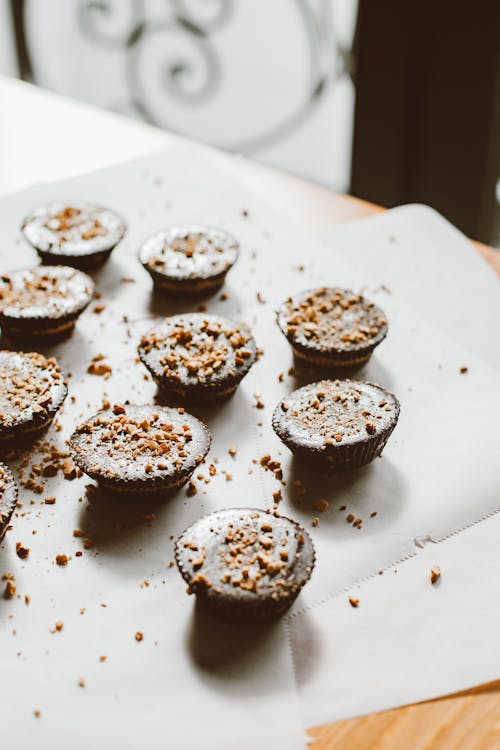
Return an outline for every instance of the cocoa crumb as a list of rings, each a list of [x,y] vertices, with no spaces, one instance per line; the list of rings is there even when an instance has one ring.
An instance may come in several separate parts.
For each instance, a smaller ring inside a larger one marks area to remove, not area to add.
[[[29,556],[30,550],[29,548],[25,546],[19,541],[17,542],[16,543],[16,553],[20,559],[25,559]]]

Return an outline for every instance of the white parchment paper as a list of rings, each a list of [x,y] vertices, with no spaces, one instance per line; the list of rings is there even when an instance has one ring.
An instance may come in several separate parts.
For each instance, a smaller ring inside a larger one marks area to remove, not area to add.
[[[289,623],[293,643],[298,684],[307,726],[424,700],[499,679],[500,663],[495,657],[499,617],[497,590],[500,555],[498,544],[500,517],[495,514],[435,545],[430,537],[422,536],[414,556],[314,608],[293,615]],[[500,361],[500,289],[497,277],[462,234],[430,208],[423,206],[405,206],[372,218],[327,230],[319,230],[326,245],[354,263],[365,274],[384,266],[385,283],[423,316],[467,349],[498,368]],[[437,586],[430,585],[430,567],[439,563],[443,578]],[[360,599],[359,608],[353,609],[348,602],[348,593]],[[479,481],[477,491],[471,491],[470,504],[483,492]],[[471,478],[477,477],[473,460],[469,466]]]
[[[32,595],[30,607],[17,600],[0,605],[3,634],[0,649],[8,678],[27,687],[12,700],[5,722],[21,721],[23,742],[38,735],[65,746],[70,726],[81,726],[82,747],[98,730],[133,747],[147,738],[152,748],[165,746],[165,734],[196,748],[200,737],[218,747],[267,745],[298,746],[302,742],[285,627],[281,624],[251,633],[220,627],[195,612],[177,572],[169,568],[173,537],[196,517],[219,507],[271,504],[273,491],[283,490],[282,511],[305,523],[319,552],[317,567],[294,612],[305,611],[393,562],[414,553],[416,536],[438,539],[496,510],[499,504],[494,466],[500,448],[498,375],[443,335],[383,286],[387,281],[384,264],[368,270],[309,233],[295,231],[244,190],[209,158],[194,150],[173,150],[62,184],[41,186],[3,200],[0,206],[0,261],[4,271],[34,262],[35,255],[18,237],[19,222],[37,203],[56,198],[94,200],[117,208],[129,221],[129,233],[95,281],[107,309],[99,316],[87,310],[71,340],[52,349],[71,376],[70,391],[77,401],[65,404],[61,432],[51,436],[63,442],[76,423],[99,408],[105,390],[113,401],[149,402],[157,392],[136,360],[136,343],[158,315],[189,308],[153,298],[150,280],[135,257],[141,240],[168,223],[207,222],[227,227],[242,241],[242,255],[224,287],[228,299],[212,298],[206,308],[249,323],[264,354],[232,399],[220,407],[192,410],[206,420],[215,440],[208,458],[219,470],[210,480],[206,466],[197,480],[198,494],[188,499],[184,489],[167,502],[145,507],[97,496],[88,501],[84,481],[49,481],[46,494],[56,494],[56,506],[31,505],[27,492],[2,550],[4,568],[14,571],[19,593]],[[287,374],[292,362],[288,345],[274,323],[274,310],[284,297],[308,286],[327,283],[366,288],[389,315],[391,333],[361,375],[392,389],[403,403],[400,422],[382,458],[359,472],[328,480],[319,479],[293,461],[270,428],[272,410],[279,399],[298,384],[317,378],[311,373]],[[87,364],[100,351],[114,369],[108,381],[86,375]],[[286,487],[259,466],[259,458],[267,452],[282,462]],[[81,543],[71,533],[81,527],[96,543],[79,558],[73,557]],[[22,564],[12,550],[18,539],[31,546],[30,559]],[[58,551],[73,555],[67,569],[54,566]],[[349,511],[364,519],[360,531],[345,522]],[[319,497],[329,500],[329,509],[320,514],[314,506]],[[63,632],[49,633],[55,620],[65,620]],[[44,721],[32,720],[31,711],[39,707]],[[238,448],[236,460],[226,453],[230,445]],[[141,644],[134,640],[136,630],[145,633]],[[78,687],[79,676],[85,677],[86,688]],[[257,392],[265,408],[256,409]],[[367,236],[374,233],[366,221]]]

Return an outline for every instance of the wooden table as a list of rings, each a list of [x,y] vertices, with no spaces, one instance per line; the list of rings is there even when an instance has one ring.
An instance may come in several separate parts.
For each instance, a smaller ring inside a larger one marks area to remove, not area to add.
[[[36,182],[62,179],[140,156],[182,141],[178,137],[139,123],[56,96],[14,80],[0,77],[0,194],[22,189]],[[500,681],[470,691],[428,702],[314,728],[309,732],[314,738],[311,750],[491,750],[500,749]],[[332,225],[365,217],[384,209],[351,197],[341,195],[243,159],[233,159],[219,153],[219,158],[263,198],[296,221],[301,216],[305,224]],[[479,243],[474,243],[478,251],[500,276],[500,252]]]

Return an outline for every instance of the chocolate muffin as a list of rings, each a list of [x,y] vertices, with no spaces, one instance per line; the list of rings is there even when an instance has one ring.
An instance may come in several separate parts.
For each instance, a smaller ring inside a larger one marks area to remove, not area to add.
[[[85,270],[96,268],[105,262],[114,248],[126,233],[126,225],[123,219],[112,210],[93,204],[81,202],[68,204],[61,202],[54,202],[39,208],[30,216],[25,219],[21,228],[26,239],[37,251],[45,265],[62,264]]]
[[[224,282],[227,273],[238,257],[239,246],[234,237],[224,230],[209,226],[174,226],[158,232],[146,240],[141,247],[139,257],[141,262],[152,278],[155,286],[158,290],[178,294],[194,295],[209,294],[220,288]]]
[[[56,266],[50,267],[38,266],[5,274],[0,277],[0,325],[4,334],[11,339],[46,338],[63,338],[71,333],[78,317],[91,301],[94,289],[93,280],[83,272],[67,266]]]
[[[67,394],[67,387],[55,358],[46,359],[42,354],[34,352],[25,353],[6,350],[0,350],[0,444],[6,445],[8,441],[34,438],[47,428],[64,401]]]
[[[136,406],[116,404],[112,410],[102,411],[79,425],[70,438],[70,454],[81,470],[104,486],[117,491],[138,492],[155,492],[168,490],[179,487],[187,481],[209,450],[211,437],[204,424],[181,408],[177,409],[147,405]]]
[[[4,537],[17,503],[18,492],[16,483],[12,474],[6,465],[0,463],[0,543]]]
[[[272,421],[273,429],[288,448],[299,458],[317,463],[332,470],[354,469],[368,463],[380,455],[398,421],[400,406],[395,396],[380,386],[371,383],[346,380],[325,380],[297,389],[282,400],[275,409]]]
[[[334,369],[355,367],[364,364],[370,357],[374,349],[386,336],[388,327],[387,320],[382,310],[361,295],[346,289],[324,287],[304,291],[285,301],[278,311],[277,316],[279,327],[290,343],[296,357],[312,365]]]
[[[194,313],[168,317],[146,334],[141,340],[138,350],[140,358],[152,375],[155,381],[164,392],[186,400],[207,401],[226,397],[233,393],[256,359],[256,345],[249,329],[244,325],[219,316]]]
[[[234,622],[251,624],[276,618],[289,608],[311,576],[315,561],[314,546],[308,533],[296,522],[288,518],[269,514],[261,509],[224,509],[201,518],[181,534],[175,544],[175,558],[180,572],[189,587],[187,592],[195,594],[200,605],[217,617]]]

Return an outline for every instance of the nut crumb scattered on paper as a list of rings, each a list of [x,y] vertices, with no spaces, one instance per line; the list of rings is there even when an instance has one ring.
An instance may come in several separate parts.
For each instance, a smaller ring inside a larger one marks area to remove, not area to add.
[[[430,575],[430,580],[432,584],[435,584],[441,577],[441,570],[439,566],[435,565],[434,564],[431,568]]]

